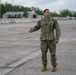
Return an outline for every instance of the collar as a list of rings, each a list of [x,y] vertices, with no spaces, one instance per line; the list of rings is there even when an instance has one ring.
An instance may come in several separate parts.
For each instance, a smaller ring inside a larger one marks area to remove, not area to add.
[[[49,21],[52,20],[52,17],[50,17],[47,19],[46,20],[44,16],[43,20],[45,21]]]

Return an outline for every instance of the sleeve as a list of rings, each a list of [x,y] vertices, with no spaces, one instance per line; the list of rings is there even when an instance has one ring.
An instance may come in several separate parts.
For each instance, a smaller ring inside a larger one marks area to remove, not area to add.
[[[61,34],[60,27],[59,26],[59,22],[58,24],[57,20],[54,21],[54,25],[56,32],[56,38],[58,41]]]
[[[40,29],[41,28],[40,21],[38,21],[36,27],[35,25],[32,29],[32,31],[36,31]]]

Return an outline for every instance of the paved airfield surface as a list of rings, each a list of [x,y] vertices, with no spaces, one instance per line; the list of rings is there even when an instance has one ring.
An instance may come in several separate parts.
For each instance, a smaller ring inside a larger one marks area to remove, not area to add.
[[[61,35],[59,43],[57,45],[57,63],[58,63],[57,67],[57,71],[55,73],[51,72],[52,66],[51,67],[50,57],[49,50],[48,53],[48,63],[47,68],[48,68],[46,72],[42,72],[41,69],[42,65],[41,58],[40,41],[39,39],[40,31],[34,32],[35,33],[30,33],[28,32],[29,28],[30,28],[36,25],[36,22],[24,23],[18,23],[4,24],[0,24],[0,75],[76,75],[76,20],[60,20],[57,22],[59,22],[61,30]]]

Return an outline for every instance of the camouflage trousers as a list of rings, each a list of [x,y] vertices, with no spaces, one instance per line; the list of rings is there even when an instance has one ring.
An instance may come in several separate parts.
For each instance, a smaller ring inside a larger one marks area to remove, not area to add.
[[[51,62],[52,66],[56,66],[57,65],[56,60],[56,44],[54,44],[54,41],[45,40],[41,40],[41,46],[42,58],[42,64],[45,66],[47,66],[47,53],[49,48]]]

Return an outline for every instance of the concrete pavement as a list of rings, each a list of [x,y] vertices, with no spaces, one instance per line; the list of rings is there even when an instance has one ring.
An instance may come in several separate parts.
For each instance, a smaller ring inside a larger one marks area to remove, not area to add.
[[[0,61],[1,59],[0,64],[0,75],[76,75],[76,32],[75,34],[76,30],[76,20],[60,20],[59,22],[61,30],[62,35],[61,35],[59,44],[57,46],[57,64],[58,62],[57,68],[57,72],[54,73],[52,72],[51,71],[52,68],[50,60],[50,55],[48,51],[48,70],[46,72],[42,72],[41,69],[42,65],[41,58],[40,43],[39,38],[40,31],[35,32],[31,34],[28,32],[29,28],[34,26],[37,23],[35,22],[28,23],[12,24],[7,25],[5,24],[1,24],[0,27]]]

